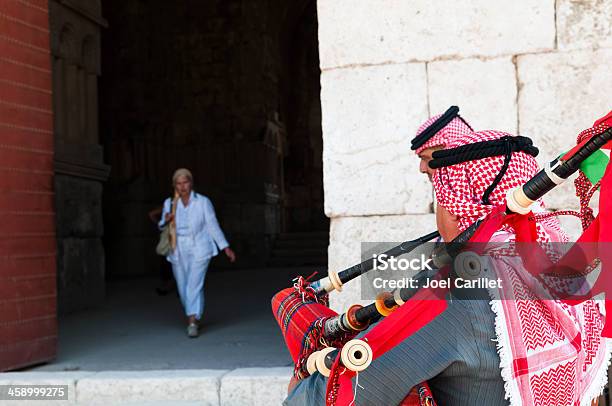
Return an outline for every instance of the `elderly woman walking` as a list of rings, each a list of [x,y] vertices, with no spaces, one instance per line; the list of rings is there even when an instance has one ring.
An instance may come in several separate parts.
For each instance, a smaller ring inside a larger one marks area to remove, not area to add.
[[[210,260],[222,250],[233,263],[236,257],[229,245],[218,223],[212,203],[207,197],[193,191],[193,176],[189,170],[182,168],[176,170],[172,178],[175,193],[173,198],[167,198],[164,203],[162,217],[159,224],[160,228],[169,223],[176,237],[175,247],[166,257],[171,264],[181,302],[188,318],[187,335],[192,338],[197,337],[199,333],[198,327],[204,308],[204,294],[203,290],[205,277]]]

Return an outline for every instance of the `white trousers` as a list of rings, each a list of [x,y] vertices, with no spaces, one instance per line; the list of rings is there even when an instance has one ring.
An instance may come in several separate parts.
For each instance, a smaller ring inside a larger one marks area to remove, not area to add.
[[[207,270],[211,258],[209,257],[202,260],[196,260],[194,257],[194,241],[192,237],[177,236],[177,261],[172,262],[172,266],[173,272],[181,302],[187,316],[195,315],[198,320],[202,317],[205,302],[204,295],[204,283]]]

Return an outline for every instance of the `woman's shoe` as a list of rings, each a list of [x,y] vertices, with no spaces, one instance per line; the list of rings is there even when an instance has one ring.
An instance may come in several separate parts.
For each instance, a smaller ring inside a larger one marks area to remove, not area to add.
[[[194,338],[198,337],[199,333],[197,324],[193,323],[192,323],[188,325],[187,329],[187,333],[188,337],[193,338]]]

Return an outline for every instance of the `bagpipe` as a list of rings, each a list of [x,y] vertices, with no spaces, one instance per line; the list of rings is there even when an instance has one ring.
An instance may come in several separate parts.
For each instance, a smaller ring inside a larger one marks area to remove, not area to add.
[[[328,276],[312,282],[308,285],[308,289],[311,289],[316,296],[322,296],[327,294],[334,290],[341,291],[344,284],[373,269],[374,265],[373,259],[369,259],[337,273],[331,271]],[[400,256],[408,253],[419,247],[424,243],[440,237],[439,231],[435,231],[414,240],[404,242],[382,253],[390,257]]]
[[[304,277],[297,277],[293,288],[285,289],[274,296],[272,300],[272,307],[292,357],[296,364],[295,377],[304,377],[306,371],[304,362],[319,344],[327,346],[338,341],[345,341],[357,333],[366,329],[370,324],[382,316],[389,315],[396,305],[387,294],[374,303],[365,307],[357,304],[350,307],[347,312],[339,315],[326,306],[327,295],[332,291],[341,291],[344,284],[366,273],[374,268],[374,259],[369,259],[339,272],[329,272],[328,276],[309,283]],[[438,238],[440,234],[436,231],[413,240],[404,242],[382,253],[394,257],[409,253],[428,241]],[[404,296],[409,295],[406,290]],[[401,300],[399,293],[397,299]]]
[[[367,368],[373,360],[421,328],[446,309],[446,290],[402,288],[380,294],[372,304],[366,306],[354,305],[341,315],[326,307],[327,294],[332,291],[340,291],[343,284],[373,269],[372,259],[337,273],[330,271],[327,277],[311,282],[301,277],[295,281],[294,286],[277,293],[272,300],[273,311],[295,365],[294,376],[300,379],[317,372],[329,377],[326,399],[327,404],[348,404],[352,398],[351,377]],[[510,224],[518,230],[517,236],[532,233],[534,225],[530,207],[536,201],[577,172],[586,161],[602,148],[610,148],[612,137],[612,111],[607,116],[597,121],[592,128],[581,133],[578,144],[568,152],[553,160],[523,185],[508,191],[505,204],[494,209],[490,214],[474,223],[448,244],[439,244],[431,254],[432,263],[441,271],[448,270],[450,264],[462,253],[469,242],[481,241],[504,224]],[[591,180],[593,188],[601,188],[599,215],[589,223],[579,241],[612,241],[612,216],[612,191],[612,165],[608,165],[602,178],[596,181]],[[392,257],[402,255],[439,236],[437,231],[416,239],[405,242],[385,253]],[[435,404],[425,383],[408,394],[414,398],[414,405]],[[478,273],[479,262],[468,258],[466,267]],[[601,252],[591,252],[580,266],[585,266]],[[356,335],[376,323],[362,338],[356,339]],[[610,336],[610,325],[606,322],[603,335]],[[566,299],[585,300],[591,297],[581,296]],[[611,287],[599,286],[594,289],[604,291]],[[606,300],[606,308],[612,313],[612,308]],[[605,210],[602,204],[610,206],[610,210]]]
[[[327,277],[311,282],[301,277],[296,278],[294,286],[278,292],[272,299],[272,309],[295,365],[294,378],[301,379],[317,371],[327,377],[331,371],[333,362],[339,353],[342,364],[351,370],[357,372],[366,369],[373,359],[372,350],[366,341],[354,339],[356,335],[383,317],[389,316],[393,311],[415,294],[414,289],[408,288],[382,293],[373,304],[365,306],[354,304],[344,313],[339,315],[327,306],[327,295],[332,291],[341,291],[344,284],[374,269],[374,260],[370,259],[336,273],[331,270]],[[413,387],[401,406],[436,406],[426,382]],[[441,236],[435,231],[413,240],[404,242],[382,253],[392,257],[407,254],[429,241]],[[427,307],[426,300],[421,300],[421,307]],[[415,312],[425,309],[413,308]]]

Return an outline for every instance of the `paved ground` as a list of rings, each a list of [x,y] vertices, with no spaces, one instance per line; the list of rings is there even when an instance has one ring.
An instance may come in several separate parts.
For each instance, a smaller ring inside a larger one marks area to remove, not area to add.
[[[194,369],[231,369],[247,367],[291,366],[291,360],[270,310],[270,298],[276,291],[289,286],[293,277],[298,274],[310,275],[312,268],[300,269],[269,268],[271,269],[229,270],[209,272],[206,282],[206,307],[202,335],[196,339],[187,339],[180,302],[174,293],[164,297],[157,296],[154,289],[158,281],[152,278],[127,280],[107,283],[107,299],[105,305],[97,309],[64,317],[59,322],[59,354],[54,362],[31,368],[30,371],[79,371]]]

